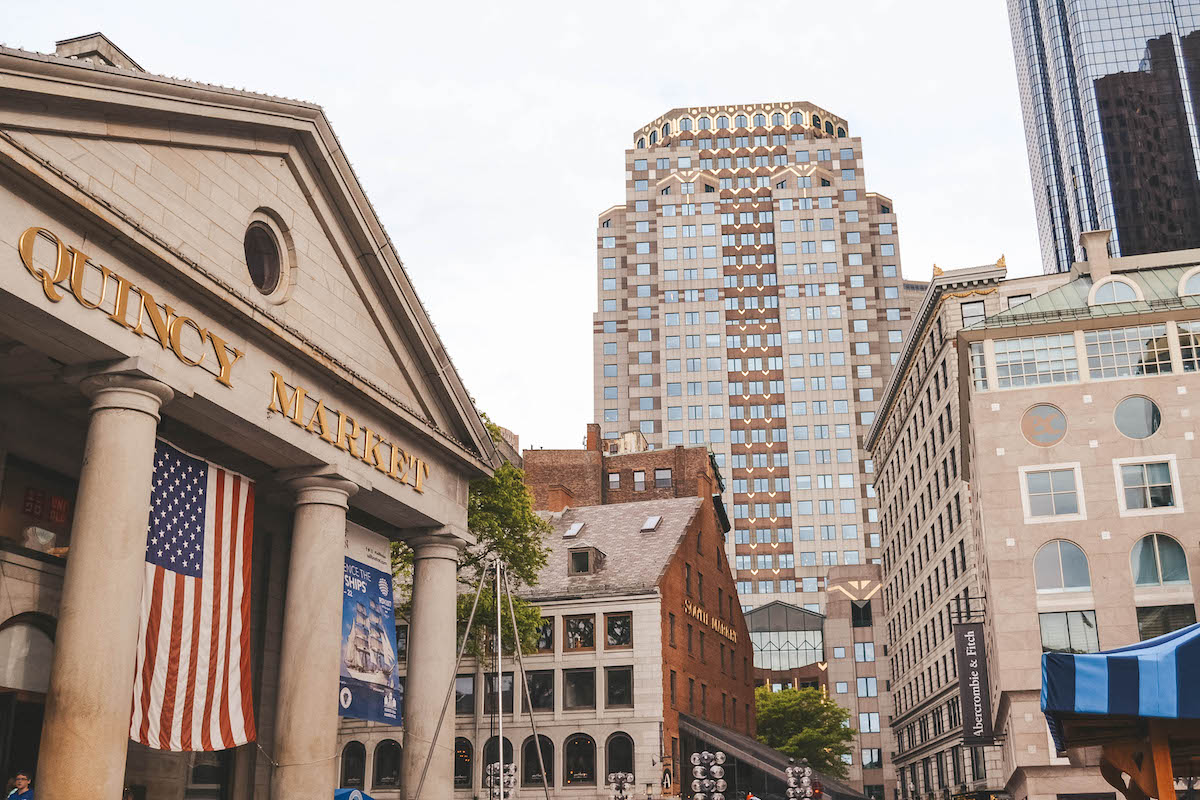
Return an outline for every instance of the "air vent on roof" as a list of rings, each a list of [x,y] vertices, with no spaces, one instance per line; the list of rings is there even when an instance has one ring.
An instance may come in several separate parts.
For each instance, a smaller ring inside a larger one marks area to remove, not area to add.
[[[581,522],[577,522],[571,524],[567,530],[563,533],[563,538],[575,538],[584,527],[585,523]]]
[[[655,515],[647,518],[643,524],[640,532],[648,532],[656,530],[662,519],[662,516]]]

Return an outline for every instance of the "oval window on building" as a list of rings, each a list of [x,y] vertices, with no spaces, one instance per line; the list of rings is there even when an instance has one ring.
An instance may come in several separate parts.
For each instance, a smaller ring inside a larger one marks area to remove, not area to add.
[[[1154,402],[1144,396],[1133,396],[1124,399],[1117,405],[1114,415],[1115,425],[1121,433],[1130,438],[1137,439],[1144,439],[1154,434],[1161,425],[1161,412]]]
[[[273,232],[264,224],[256,222],[251,224],[247,230],[244,241],[245,259],[252,282],[263,295],[270,295],[278,288],[281,275],[281,252],[279,244]]]
[[[1067,428],[1067,424],[1065,416],[1061,410],[1054,406],[1046,404],[1039,404],[1026,411],[1021,422],[1022,433],[1029,442],[1039,447],[1048,447],[1058,443],[1064,438]]]

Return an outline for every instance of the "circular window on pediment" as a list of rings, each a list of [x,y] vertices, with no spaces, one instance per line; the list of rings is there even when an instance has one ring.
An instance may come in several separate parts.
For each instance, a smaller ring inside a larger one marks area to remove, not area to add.
[[[274,233],[267,225],[256,221],[248,227],[244,241],[245,259],[251,279],[257,289],[264,295],[271,295],[279,287],[281,275],[281,251],[279,243]]]
[[[1039,404],[1026,411],[1022,419],[1021,425],[1022,433],[1029,442],[1039,447],[1049,447],[1055,445],[1063,439],[1067,430],[1067,422],[1064,413],[1055,406],[1047,404]]]

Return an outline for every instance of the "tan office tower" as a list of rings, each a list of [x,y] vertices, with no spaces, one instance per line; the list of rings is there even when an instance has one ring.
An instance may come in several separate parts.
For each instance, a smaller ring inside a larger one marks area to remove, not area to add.
[[[807,102],[674,109],[635,132],[625,156],[626,198],[600,215],[597,228],[599,309],[594,318],[595,416],[607,441],[635,429],[654,447],[707,444],[726,478],[725,501],[734,525],[726,544],[744,608],[780,599],[818,613],[826,610],[826,574],[834,565],[879,564],[880,538],[871,464],[861,447],[884,382],[901,349],[913,306],[926,287],[902,281],[892,200],[866,190],[861,139],[850,137],[848,122]],[[857,711],[856,727],[879,730],[880,713],[869,684],[862,699],[836,698]],[[867,619],[880,574],[872,569],[854,590],[860,621]],[[797,649],[803,633],[784,633],[779,646]],[[873,640],[873,627],[867,623],[857,635]]]

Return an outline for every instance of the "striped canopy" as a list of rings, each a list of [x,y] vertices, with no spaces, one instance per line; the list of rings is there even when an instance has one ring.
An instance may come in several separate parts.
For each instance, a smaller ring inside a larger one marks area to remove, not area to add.
[[[1046,716],[1056,747],[1061,752],[1072,746],[1071,726],[1064,723],[1090,715],[1129,718],[1200,719],[1200,624],[1195,624],[1168,634],[1115,650],[1086,654],[1046,653],[1042,655],[1042,680],[1041,707]]]

